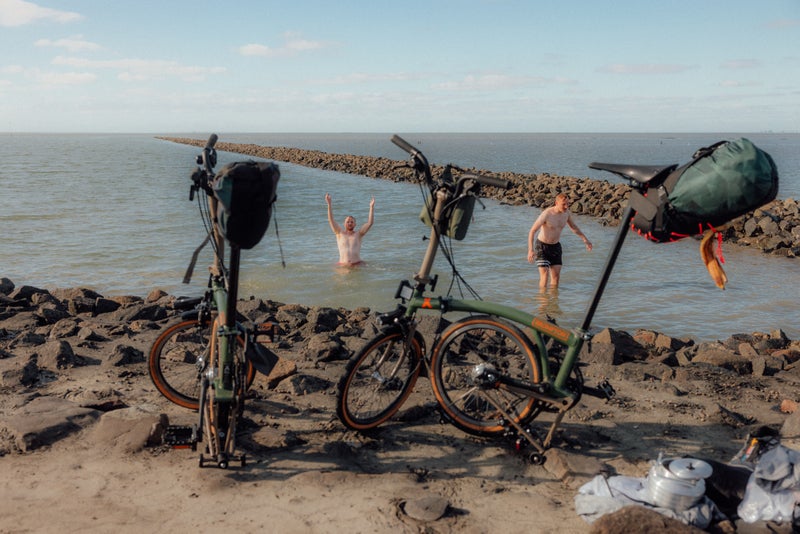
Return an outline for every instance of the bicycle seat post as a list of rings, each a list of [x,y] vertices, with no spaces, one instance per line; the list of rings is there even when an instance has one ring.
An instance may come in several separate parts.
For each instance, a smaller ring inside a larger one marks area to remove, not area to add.
[[[593,296],[587,309],[580,327],[583,332],[588,331],[594,314],[596,310],[611,274],[622,246],[629,230],[630,223],[634,216],[634,212],[629,202],[623,213],[616,236],[611,249],[607,257],[605,265],[600,278],[595,288]]]

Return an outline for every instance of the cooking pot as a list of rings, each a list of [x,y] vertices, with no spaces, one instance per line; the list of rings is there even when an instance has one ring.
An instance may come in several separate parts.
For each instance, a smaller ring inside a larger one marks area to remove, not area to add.
[[[647,488],[651,502],[656,506],[677,511],[684,511],[697,503],[705,493],[705,481],[712,473],[712,467],[707,463],[701,460],[689,458],[674,458],[662,459],[659,454],[659,458],[652,466],[647,477]]]

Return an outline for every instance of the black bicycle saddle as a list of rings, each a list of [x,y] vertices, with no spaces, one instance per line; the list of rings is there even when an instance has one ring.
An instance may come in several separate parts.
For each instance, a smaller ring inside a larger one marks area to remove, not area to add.
[[[631,179],[641,183],[647,183],[658,177],[665,176],[677,168],[677,164],[665,165],[645,165],[605,163],[592,162],[588,166],[593,169],[607,171],[626,179]]]

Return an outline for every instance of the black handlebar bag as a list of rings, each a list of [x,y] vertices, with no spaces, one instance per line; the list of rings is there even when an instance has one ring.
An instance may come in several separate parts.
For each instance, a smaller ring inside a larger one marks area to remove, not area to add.
[[[243,249],[250,249],[259,243],[268,229],[276,196],[277,185],[280,175],[278,166],[270,162],[245,161],[230,163],[218,171],[213,180],[212,187],[219,204],[217,215],[219,226],[223,235],[230,243]]]

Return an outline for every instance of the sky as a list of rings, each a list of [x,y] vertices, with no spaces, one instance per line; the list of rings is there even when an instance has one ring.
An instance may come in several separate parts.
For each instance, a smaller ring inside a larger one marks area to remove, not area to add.
[[[346,0],[159,0],[0,0],[0,132],[155,133],[224,131],[243,132],[800,132],[800,0]]]

